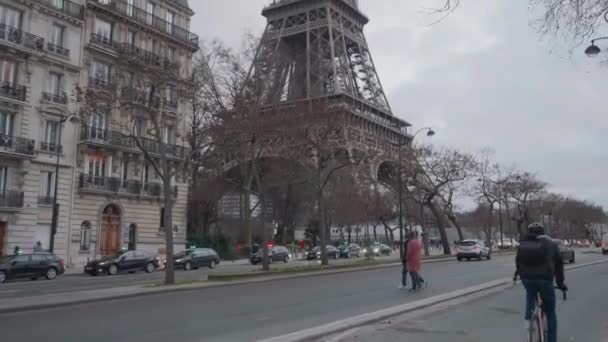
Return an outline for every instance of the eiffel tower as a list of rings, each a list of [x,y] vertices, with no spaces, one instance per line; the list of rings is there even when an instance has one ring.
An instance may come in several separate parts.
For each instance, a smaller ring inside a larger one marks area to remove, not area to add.
[[[409,141],[411,137],[408,133],[409,123],[394,116],[378,76],[363,30],[369,19],[360,11],[357,0],[275,0],[262,10],[262,15],[267,18],[267,25],[261,40],[253,65],[253,76],[263,79],[262,104],[268,106],[299,101],[306,101],[326,98],[335,101],[343,102],[348,111],[363,119],[360,125],[367,128],[358,131],[359,140],[369,141],[374,138],[379,148],[390,149],[389,145],[381,143],[378,138],[395,142]]]

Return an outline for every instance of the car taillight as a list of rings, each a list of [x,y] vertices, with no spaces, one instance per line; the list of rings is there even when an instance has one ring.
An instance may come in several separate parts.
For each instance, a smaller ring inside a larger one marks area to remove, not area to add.
[[[64,268],[64,260],[62,259],[58,260],[60,261],[60,264],[61,268]]]

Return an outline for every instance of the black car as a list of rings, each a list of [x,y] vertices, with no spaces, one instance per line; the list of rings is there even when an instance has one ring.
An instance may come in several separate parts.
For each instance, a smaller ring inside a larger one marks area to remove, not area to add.
[[[321,255],[320,246],[317,246],[312,249],[306,253],[306,260],[311,260],[320,259]],[[329,245],[327,247],[327,254],[329,258],[332,258],[337,259],[340,257],[340,253],[339,249],[333,246]]]
[[[2,283],[9,279],[22,278],[28,278],[34,280],[43,277],[50,280],[55,279],[59,275],[65,273],[64,261],[55,255],[50,253],[37,253],[33,254],[26,254],[12,255],[0,258],[0,283]]]
[[[269,251],[269,262],[277,262],[282,261],[286,263],[289,262],[290,254],[287,248],[282,246],[273,246]],[[250,260],[251,264],[255,265],[262,262],[263,256],[263,249],[261,249],[251,256]]]
[[[115,275],[121,272],[129,272],[131,273],[142,270],[148,273],[152,272],[159,267],[159,258],[144,251],[121,251],[114,255],[91,261],[85,266],[84,271],[86,273],[95,276],[106,272],[109,275]]]
[[[208,267],[212,269],[216,267],[216,265],[220,263],[220,259],[218,253],[214,250],[210,248],[198,248],[194,249],[189,249],[175,254],[173,259],[175,267],[182,267],[186,270],[197,269],[200,267]]]
[[[362,255],[362,249],[358,244],[352,243],[349,245],[343,245],[338,248],[339,249],[340,257],[344,258],[357,257],[361,257]]]
[[[575,254],[574,250],[565,244],[562,240],[558,239],[553,239],[553,241],[558,247],[563,261],[565,262],[574,263],[575,261]]]

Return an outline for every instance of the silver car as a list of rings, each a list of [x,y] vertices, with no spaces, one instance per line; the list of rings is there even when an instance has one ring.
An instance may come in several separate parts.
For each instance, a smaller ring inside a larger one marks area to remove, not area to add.
[[[461,240],[456,246],[457,252],[456,256],[458,261],[462,261],[464,259],[468,260],[475,259],[481,260],[484,258],[491,259],[491,255],[490,250],[483,241],[475,239]]]

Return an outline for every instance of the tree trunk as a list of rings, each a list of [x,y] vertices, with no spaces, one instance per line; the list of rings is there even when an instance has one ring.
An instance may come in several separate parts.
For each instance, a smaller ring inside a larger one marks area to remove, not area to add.
[[[350,226],[347,227],[348,233],[348,244],[352,243],[351,242],[352,227]]]
[[[242,215],[243,237],[243,245],[247,250],[246,252],[250,251],[253,243],[252,236],[252,222],[251,215],[252,217],[251,208],[250,196],[251,190],[251,181],[248,181],[243,184],[243,189],[241,205]]]
[[[170,180],[171,179],[170,174],[169,164],[164,153],[161,155],[162,171],[164,175],[163,184],[164,196],[163,200],[164,208],[164,220],[165,242],[165,255],[167,261],[165,271],[165,284],[170,285],[174,284],[175,280],[173,258],[174,252],[173,247],[174,243],[173,234],[173,193]]]
[[[443,215],[434,202],[429,203],[429,207],[436,219],[441,239],[441,242],[443,247],[443,251],[444,255],[451,255],[451,250],[449,242],[447,238],[446,228],[444,222]],[[426,235],[425,233],[425,238],[427,238]]]
[[[269,254],[268,244],[269,244],[268,232],[268,228],[266,222],[266,207],[264,195],[260,191],[261,208],[260,225],[261,223],[262,231],[263,248],[262,269],[264,271],[270,271]]]
[[[319,223],[320,246],[321,256],[321,261],[322,265],[328,265],[327,247],[327,238],[324,213],[324,204],[322,191],[318,191],[317,196],[317,205],[318,209],[317,210],[318,214],[317,215]]]
[[[457,221],[456,216],[452,213],[451,212],[448,216],[448,218],[452,224],[453,224],[457,231],[458,235],[460,241],[464,240],[464,238],[461,227]]]
[[[377,225],[373,225],[373,234],[374,242],[377,241]]]

